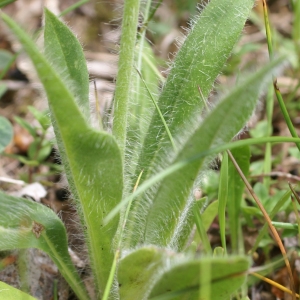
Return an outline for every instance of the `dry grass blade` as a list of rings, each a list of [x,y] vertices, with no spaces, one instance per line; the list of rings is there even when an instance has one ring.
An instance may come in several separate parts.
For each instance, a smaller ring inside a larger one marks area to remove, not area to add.
[[[253,189],[244,175],[242,171],[236,162],[230,151],[228,149],[228,154],[230,158],[238,172],[245,184],[248,190],[252,196],[262,213],[271,231],[273,236],[277,243],[283,256],[288,272],[290,279],[290,283],[292,292],[292,296],[293,300],[297,299],[296,298],[295,290],[295,286],[292,272],[290,264],[287,255],[286,251],[284,247],[277,231],[273,225],[271,220],[268,214],[259,199],[255,193]]]
[[[260,279],[261,280],[265,281],[265,282],[270,284],[275,287],[283,291],[284,292],[288,293],[292,295],[293,295],[293,292],[287,288],[270,279],[263,276],[255,272],[251,273],[250,274]],[[300,299],[299,294],[295,293],[294,293],[296,297],[296,298]]]

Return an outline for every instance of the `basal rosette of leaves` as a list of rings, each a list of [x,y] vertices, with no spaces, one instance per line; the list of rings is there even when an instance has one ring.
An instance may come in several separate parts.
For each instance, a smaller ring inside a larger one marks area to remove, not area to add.
[[[127,38],[122,39],[120,51],[133,44],[132,55],[129,66],[130,70],[122,73],[126,57],[120,57],[115,99],[113,119],[124,120],[122,128],[117,126],[111,133],[93,128],[90,122],[88,73],[83,52],[80,44],[68,27],[49,11],[45,9],[44,52],[40,51],[32,39],[10,18],[2,13],[1,17],[21,43],[31,59],[46,92],[55,134],[70,188],[79,213],[89,251],[89,258],[93,273],[97,299],[184,299],[218,299],[228,299],[244,283],[250,263],[248,256],[208,257],[184,252],[187,240],[194,222],[192,211],[194,203],[191,193],[199,174],[205,171],[207,163],[212,157],[193,159],[200,154],[229,142],[243,127],[254,110],[258,97],[275,71],[282,63],[283,59],[277,59],[244,80],[219,102],[213,110],[202,115],[204,104],[198,92],[198,85],[206,99],[239,37],[253,5],[254,0],[211,0],[201,11],[199,15],[192,23],[190,31],[178,53],[166,82],[157,101],[158,109],[154,109],[148,126],[136,126],[133,118],[126,124],[130,108],[130,98],[134,97],[135,67],[135,42],[127,45],[127,39],[136,38],[136,31],[132,33],[132,28],[136,28],[138,14],[127,15],[131,10],[125,10],[124,18],[128,23],[128,28],[124,25],[122,32]],[[0,207],[4,217],[0,219],[0,250],[36,247],[46,252],[53,260],[79,299],[90,299],[68,255],[65,229],[57,216],[49,209],[37,203],[0,193]],[[160,171],[185,161],[182,168],[174,171],[153,186],[126,207],[128,193],[143,169],[140,185],[154,178]],[[125,141],[132,127],[144,131],[136,134],[143,137],[138,148]],[[111,211],[118,206],[122,209],[104,222]],[[129,163],[135,164],[133,173],[129,174],[126,169]],[[10,208],[17,204],[20,208],[14,214]],[[148,66],[145,62],[142,66],[145,75]],[[40,234],[36,234],[36,225],[40,225]],[[167,128],[174,139],[172,144]],[[132,1],[132,5],[138,6],[138,1]],[[119,76],[130,76],[123,80]]]

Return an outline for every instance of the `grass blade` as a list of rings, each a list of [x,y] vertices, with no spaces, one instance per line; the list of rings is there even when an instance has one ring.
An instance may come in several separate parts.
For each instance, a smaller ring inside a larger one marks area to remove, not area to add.
[[[200,208],[201,209],[197,202],[196,202],[193,208],[194,217],[196,226],[201,240],[204,248],[205,253],[208,255],[212,255],[212,250],[207,233],[206,232],[206,228],[205,228],[202,216],[200,212]]]
[[[245,186],[241,178],[235,168],[231,160],[229,160],[228,173],[228,199],[229,199],[227,207],[228,209],[229,226],[231,245],[232,251],[237,254],[239,253],[239,234],[241,225],[239,220],[241,207],[242,196]],[[240,167],[243,171],[246,176],[248,175],[250,164],[250,155],[251,155],[249,146],[244,146],[246,147],[237,148],[231,151],[232,154]]]
[[[224,152],[221,166],[220,177],[219,186],[218,199],[219,203],[218,214],[219,218],[220,234],[222,246],[226,255],[227,251],[226,246],[226,206],[228,195],[228,156],[227,152]]]

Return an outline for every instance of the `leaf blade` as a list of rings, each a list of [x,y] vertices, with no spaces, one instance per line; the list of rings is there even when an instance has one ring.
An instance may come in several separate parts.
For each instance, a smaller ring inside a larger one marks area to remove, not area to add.
[[[254,2],[253,0],[224,1],[212,0],[206,6],[192,28],[183,45],[176,56],[173,66],[159,98],[158,105],[162,114],[173,137],[179,136],[179,140],[187,138],[193,130],[192,118],[196,115],[200,116],[203,108],[203,102],[199,96],[198,85],[201,89],[204,97],[207,98],[215,80],[221,71],[238,38]],[[164,169],[166,165],[165,161],[169,159],[167,153],[174,154],[165,128],[157,111],[154,111],[150,125],[143,144],[135,174],[136,179],[140,171],[144,169],[143,181],[148,179],[156,173],[158,169]],[[127,237],[126,243],[130,246],[135,246],[143,238],[140,228],[144,226],[140,219],[145,219],[153,199],[150,195],[138,199],[132,203],[132,209],[129,218],[131,226],[129,231],[134,233]],[[185,128],[189,126],[190,132],[182,133]]]
[[[119,216],[115,216],[108,224],[103,225],[103,218],[121,201],[123,189],[123,170],[121,154],[114,137],[104,132],[97,131],[89,126],[72,94],[62,80],[60,75],[54,70],[46,59],[37,48],[29,36],[10,18],[2,12],[2,18],[21,42],[31,59],[44,86],[48,99],[51,117],[60,153],[66,172],[71,191],[77,203],[77,208],[83,225],[87,228],[86,235],[88,242],[90,256],[98,290],[104,290],[113,260],[113,254],[111,250],[113,237],[117,229]],[[101,249],[101,255],[98,254]]]
[[[68,248],[66,232],[64,226],[61,221],[52,210],[40,204],[27,199],[12,197],[0,191],[0,209],[3,213],[0,222],[0,234],[1,232],[0,247],[1,251],[6,250],[30,248],[37,248],[46,252],[56,264],[60,271],[76,294],[81,299],[90,299],[75,268],[68,253]]]
[[[280,58],[267,65],[255,74],[251,76],[242,84],[233,90],[206,118],[186,143],[173,162],[175,164],[195,156],[202,151],[206,151],[213,147],[219,146],[230,141],[244,125],[250,116],[255,107],[258,96],[266,81],[270,79],[275,67],[278,67],[284,59]],[[176,247],[177,242],[175,237],[178,233],[180,222],[184,224],[184,220],[180,219],[184,212],[191,207],[193,200],[190,196],[191,190],[196,179],[204,164],[204,158],[194,163],[187,166],[165,178],[161,183],[154,198],[155,199],[148,213],[145,234],[145,242],[162,246],[171,245]]]
[[[66,25],[61,22],[53,13],[46,9],[45,10],[45,26],[44,35],[45,53],[48,59],[60,75],[65,78],[65,82],[69,82],[70,88],[77,102],[87,121],[90,119],[89,94],[89,76],[85,58],[80,44],[78,40]]]

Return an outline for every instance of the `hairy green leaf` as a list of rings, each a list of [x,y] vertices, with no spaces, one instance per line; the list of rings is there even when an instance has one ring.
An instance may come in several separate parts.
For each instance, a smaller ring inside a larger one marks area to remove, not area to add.
[[[80,278],[72,262],[68,252],[68,248],[66,232],[64,225],[54,212],[48,208],[40,204],[30,200],[22,198],[16,198],[0,192],[0,211],[2,212],[0,220],[0,251],[7,250],[30,248],[37,248],[43,250],[48,254],[58,267],[61,273],[65,278],[73,290],[80,299],[89,299],[89,298]]]
[[[44,86],[48,99],[52,121],[60,153],[66,172],[71,191],[78,204],[77,208],[86,229],[91,263],[96,279],[96,286],[100,292],[104,290],[113,259],[112,246],[112,240],[118,225],[119,217],[117,216],[107,224],[103,225],[103,219],[113,207],[121,201],[123,186],[123,171],[121,154],[114,138],[109,134],[95,130],[88,125],[73,95],[63,82],[60,75],[54,70],[46,59],[40,52],[27,34],[11,19],[3,13],[2,18],[18,38],[31,59]],[[68,39],[64,42],[68,45]]]
[[[150,288],[151,282],[155,281],[158,276],[163,268],[168,259],[167,254],[165,250],[154,247],[145,247],[136,250],[123,258],[120,262],[118,270],[118,280],[120,288],[119,290],[120,296],[122,300],[141,299],[145,299],[145,296],[150,293]]]
[[[274,61],[244,81],[241,85],[237,87],[221,101],[217,107],[208,115],[200,126],[195,131],[174,160],[173,164],[195,157],[200,152],[205,151],[229,142],[241,129],[245,124],[254,109],[259,95],[266,82],[270,80],[275,68],[282,63],[283,59],[281,58]],[[163,246],[169,245],[176,248],[178,236],[187,216],[193,200],[190,195],[194,182],[203,166],[204,158],[187,165],[177,172],[176,171],[162,181],[158,189],[146,218],[145,242]]]
[[[72,93],[86,120],[89,121],[90,117],[89,94],[89,76],[85,58],[80,44],[78,40],[66,25],[59,21],[55,15],[46,9],[45,12],[45,26],[44,35],[45,53],[49,61],[61,77],[64,79],[64,83],[67,83],[69,89]]]
[[[36,300],[33,297],[17,289],[10,286],[5,283],[0,281],[0,299],[11,300]]]
[[[181,126],[196,114],[201,114],[202,110],[204,104],[199,94],[198,87],[199,86],[205,99],[207,98],[213,86],[214,81],[221,71],[234,46],[238,39],[254,2],[253,0],[237,0],[239,1],[226,0],[221,2],[217,0],[211,0],[202,11],[199,17],[192,23],[192,27],[184,43],[180,49],[176,57],[166,83],[160,96],[158,104],[173,136],[175,136],[178,131],[182,130]],[[164,127],[156,110],[152,119],[140,159],[139,169],[143,169],[147,172],[153,159],[161,149],[162,143],[168,142],[168,138]]]
[[[207,300],[211,299],[218,300],[222,300],[229,299],[231,293],[235,292],[244,282],[246,278],[246,272],[249,267],[249,259],[246,257],[208,257],[204,258],[191,260],[186,259],[181,262],[177,262],[162,273],[159,280],[155,284],[150,294],[149,299],[154,300],[168,300],[166,299],[179,300],[183,299],[196,300],[200,299]],[[207,282],[205,277],[206,277],[211,278]]]
[[[196,115],[200,117],[204,104],[199,94],[198,86],[200,87],[205,101],[213,87],[214,81],[221,71],[234,46],[237,41],[254,2],[253,0],[227,0],[221,1],[211,0],[201,12],[200,16],[196,18],[185,41],[176,57],[166,83],[159,98],[158,105],[161,112],[164,117],[172,136],[179,136],[181,140],[189,136],[193,130],[192,118]],[[140,155],[135,174],[137,179],[139,172],[144,169],[142,181],[148,179],[156,173],[158,168],[165,168],[166,153],[173,152],[168,134],[157,109],[152,118]],[[134,233],[128,239],[128,245],[135,246],[141,239],[141,220],[146,219],[152,196],[147,196],[133,202],[132,211],[129,217],[131,226],[129,231]],[[188,126],[189,132],[183,132]]]

